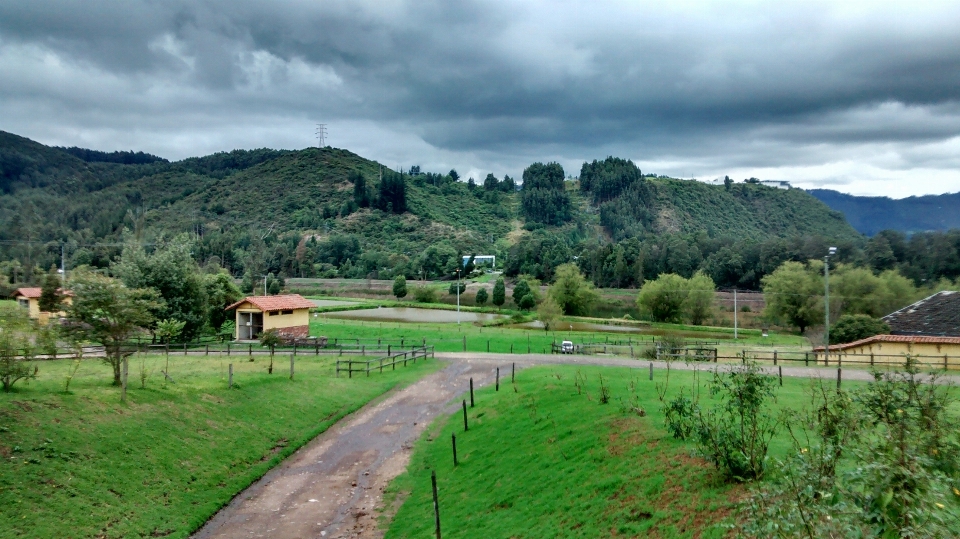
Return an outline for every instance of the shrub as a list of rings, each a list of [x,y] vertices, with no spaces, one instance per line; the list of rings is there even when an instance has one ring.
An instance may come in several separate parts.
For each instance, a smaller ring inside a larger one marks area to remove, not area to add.
[[[888,325],[881,320],[872,317],[868,315],[843,315],[839,319],[830,329],[830,344],[840,344],[847,343],[870,337],[876,335],[889,333],[890,329]]]
[[[486,288],[480,288],[477,292],[475,297],[475,301],[476,305],[481,306],[485,305],[488,299],[488,294]]]
[[[423,303],[435,303],[438,298],[438,294],[435,289],[425,285],[419,285],[414,288],[414,298],[416,302]]]

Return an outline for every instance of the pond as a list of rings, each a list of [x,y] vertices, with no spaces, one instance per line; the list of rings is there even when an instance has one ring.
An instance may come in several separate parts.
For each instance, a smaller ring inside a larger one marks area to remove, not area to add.
[[[636,335],[648,335],[661,336],[667,334],[689,339],[708,340],[731,339],[733,334],[721,332],[697,331],[667,330],[645,326],[628,326],[575,322],[559,322],[556,326],[556,330],[562,332],[568,330],[582,332],[614,333]],[[504,327],[523,329],[543,329],[543,323],[538,321],[508,325]]]
[[[382,307],[374,309],[365,309],[325,313],[319,316],[326,318],[357,320],[365,320],[392,322],[427,323],[456,323],[458,320],[463,323],[484,322],[504,317],[496,314],[469,312],[463,311],[458,314],[456,311],[448,310],[427,309],[407,307],[392,307],[386,308]]]

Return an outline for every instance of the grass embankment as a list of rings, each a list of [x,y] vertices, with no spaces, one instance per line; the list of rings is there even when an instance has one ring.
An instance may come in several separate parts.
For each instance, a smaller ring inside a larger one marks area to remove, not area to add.
[[[0,503],[0,537],[64,538],[97,537],[187,537],[230,499],[288,455],[347,414],[395,386],[409,383],[439,366],[434,360],[381,375],[349,379],[333,377],[333,358],[297,357],[295,381],[289,379],[289,357],[277,356],[273,375],[265,371],[270,359],[258,355],[253,363],[244,357],[187,357],[170,355],[170,373],[177,383],[163,383],[164,357],[131,358],[127,403],[120,403],[120,390],[110,385],[110,371],[99,359],[84,359],[66,394],[62,388],[74,362],[67,360],[39,362],[39,379],[19,384],[14,393],[0,394]],[[139,371],[142,364],[150,371],[145,390],[140,388]],[[227,389],[227,365],[233,361],[235,389]]]
[[[373,320],[363,321],[323,318],[312,318],[310,326],[310,334],[326,336],[330,341],[356,339],[367,341],[379,339],[390,341],[410,340],[434,345],[437,352],[463,352],[466,337],[466,351],[475,352],[510,353],[550,353],[552,343],[570,339],[576,343],[632,340],[636,345],[635,354],[640,355],[642,347],[651,345],[654,335],[644,334],[574,331],[549,331],[500,327],[482,327],[471,324],[390,322]],[[767,346],[800,347],[805,346],[805,340],[799,336],[773,334],[769,337],[762,337],[759,331],[743,331],[737,340],[720,339],[721,347],[732,355],[744,348]],[[665,333],[693,334],[689,338],[695,340],[715,340],[708,334],[713,331],[733,334],[724,328],[700,328],[693,326],[651,324],[650,330]],[[702,332],[707,334],[701,338],[696,335]]]
[[[642,536],[719,538],[727,536],[737,503],[745,492],[743,487],[724,482],[708,463],[691,456],[692,443],[675,440],[666,431],[654,384],[664,382],[666,371],[657,370],[653,383],[647,379],[647,370],[553,366],[532,368],[517,373],[516,385],[509,384],[509,375],[497,394],[491,386],[478,391],[476,408],[468,409],[469,431],[463,432],[462,413],[438,420],[418,442],[408,470],[388,488],[388,501],[404,501],[389,525],[387,539],[430,537],[434,526],[430,472],[436,470],[444,538],[524,537],[535,538]],[[805,392],[811,380],[785,378],[774,408],[799,408],[808,402]],[[669,398],[700,380],[702,401],[709,407],[713,403],[705,386],[711,374],[671,371],[667,394]],[[783,433],[773,440],[770,454],[784,457],[791,445]],[[642,418],[620,406],[636,397],[647,415]],[[599,404],[600,374],[611,394],[610,404]],[[452,465],[451,434],[456,433],[459,466]],[[587,378],[581,395],[575,386],[578,371]],[[859,385],[851,381],[844,386],[850,388]]]

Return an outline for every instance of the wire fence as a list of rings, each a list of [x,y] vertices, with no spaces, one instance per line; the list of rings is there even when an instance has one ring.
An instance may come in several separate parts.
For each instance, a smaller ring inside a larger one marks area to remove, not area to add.
[[[397,364],[406,367],[408,362],[416,363],[417,359],[421,359],[425,360],[429,357],[435,357],[434,347],[430,346],[424,346],[407,351],[400,352],[377,358],[362,360],[337,360],[336,365],[336,375],[338,378],[341,372],[346,372],[351,379],[354,372],[361,373],[365,373],[369,377],[371,371],[378,371],[382,373],[385,367],[395,371]]]

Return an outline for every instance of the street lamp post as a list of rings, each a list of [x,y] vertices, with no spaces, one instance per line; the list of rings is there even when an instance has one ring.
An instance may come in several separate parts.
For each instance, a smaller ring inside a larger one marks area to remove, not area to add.
[[[835,254],[838,249],[835,247],[829,247],[828,254],[824,257],[825,287],[825,321],[824,344],[824,353],[825,365],[827,365],[829,361],[829,335],[830,319],[829,284],[829,257]]]

